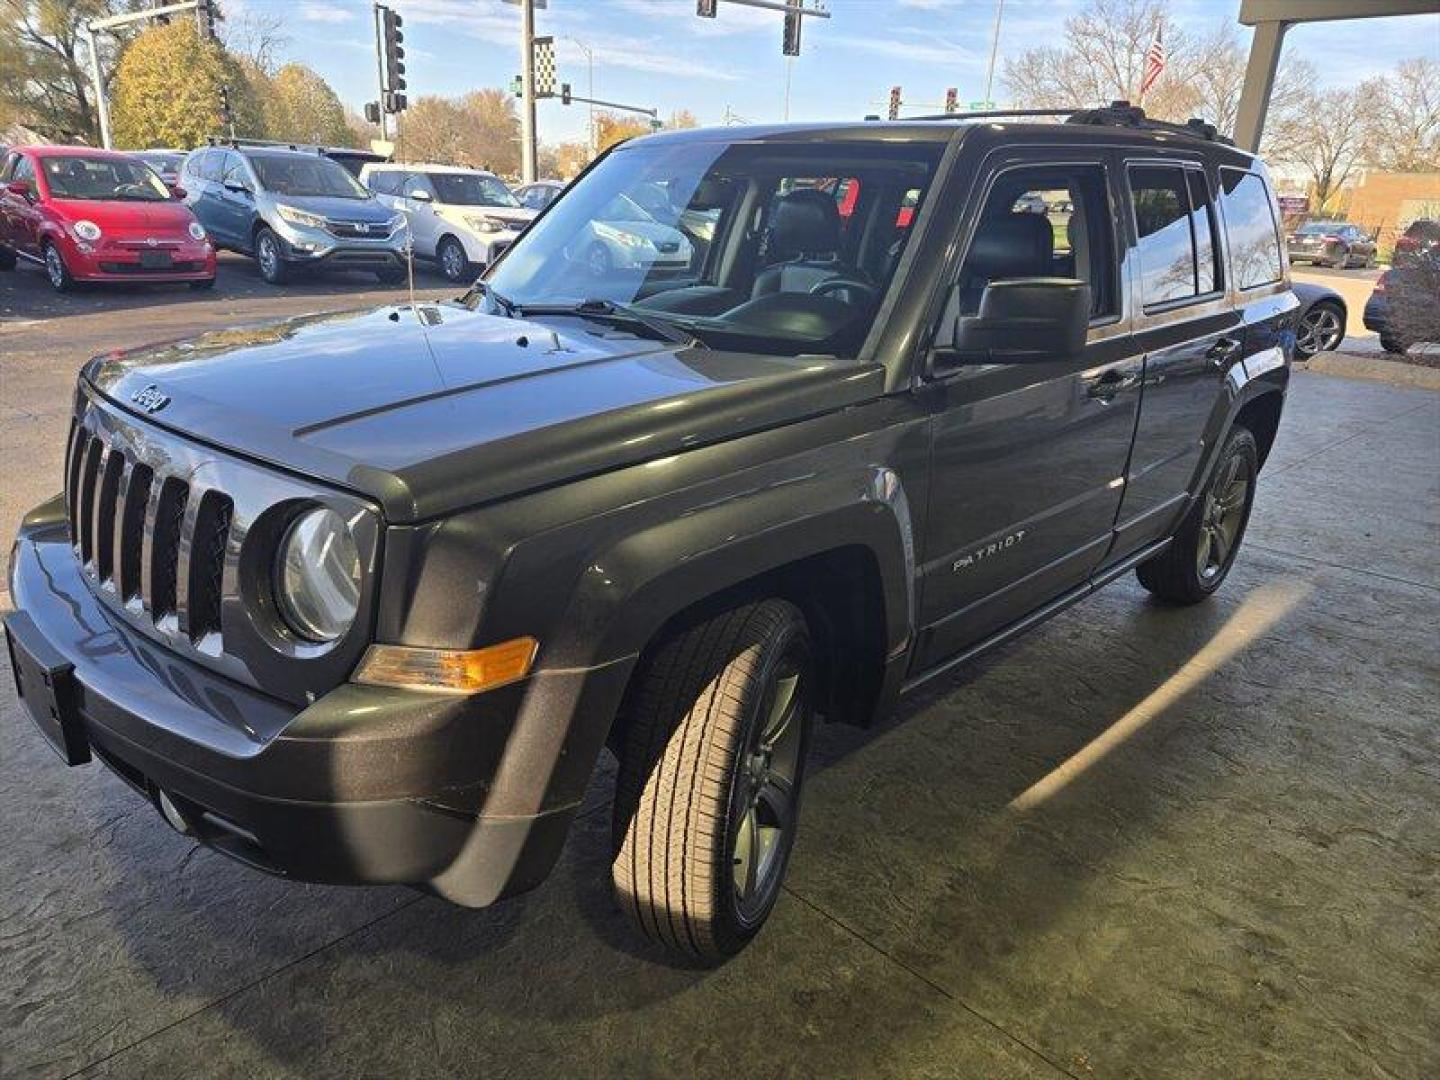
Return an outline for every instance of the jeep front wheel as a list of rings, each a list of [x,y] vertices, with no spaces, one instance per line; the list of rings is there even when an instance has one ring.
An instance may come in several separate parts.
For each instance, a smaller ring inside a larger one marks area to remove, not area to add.
[[[772,599],[727,611],[672,636],[645,658],[628,695],[613,828],[616,853],[611,870],[618,900],[646,936],[706,962],[716,963],[739,952],[758,932],[776,903],[795,837],[804,767],[812,723],[814,669],[805,619],[792,604]]]

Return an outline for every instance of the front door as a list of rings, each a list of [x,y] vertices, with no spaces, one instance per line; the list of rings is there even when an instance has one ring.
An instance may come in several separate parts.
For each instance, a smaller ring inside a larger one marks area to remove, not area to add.
[[[934,415],[931,491],[924,540],[920,636],[914,671],[925,669],[1002,629],[1085,581],[1108,552],[1136,418],[1141,370],[1125,319],[1114,215],[1114,180],[1103,156],[1079,153],[1073,165],[1002,164],[993,176],[946,315],[974,313],[988,281],[1056,276],[1085,280],[1093,290],[1089,343],[1078,359],[963,366],[939,374],[926,389]]]

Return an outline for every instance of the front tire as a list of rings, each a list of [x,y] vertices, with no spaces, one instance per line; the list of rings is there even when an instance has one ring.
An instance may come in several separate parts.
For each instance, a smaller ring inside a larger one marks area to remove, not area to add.
[[[256,259],[262,277],[265,282],[272,285],[283,285],[290,278],[290,271],[283,254],[283,245],[278,236],[269,228],[262,228],[257,234],[255,244]]]
[[[72,291],[75,285],[74,278],[66,265],[62,254],[55,244],[47,242],[44,247],[44,263],[48,279],[56,292],[61,293]]]
[[[444,277],[452,283],[461,283],[473,279],[472,266],[460,241],[453,237],[447,236],[442,239],[437,250],[437,258]]]
[[[1379,338],[1382,349],[1387,353],[1396,354],[1404,354],[1407,350],[1407,344],[1403,339],[1391,334],[1381,334]]]
[[[1137,567],[1137,576],[1142,586],[1162,600],[1177,604],[1193,604],[1205,599],[1219,589],[1232,567],[1244,535],[1252,507],[1259,464],[1258,449],[1252,432],[1238,424],[1230,432],[1205,490],[1189,512],[1166,549]]]
[[[628,693],[613,825],[616,852],[611,871],[617,899],[645,936],[701,961],[715,964],[739,952],[758,933],[775,905],[793,844],[811,728],[814,672],[806,620],[791,603],[773,599],[728,610],[671,636],[643,660]]]
[[[407,271],[404,265],[383,268],[375,271],[375,275],[380,283],[391,286],[399,285],[405,282],[407,278]]]

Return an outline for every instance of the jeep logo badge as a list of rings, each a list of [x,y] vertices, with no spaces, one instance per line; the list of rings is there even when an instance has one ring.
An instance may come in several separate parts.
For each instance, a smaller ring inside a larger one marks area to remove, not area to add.
[[[147,414],[151,414],[165,407],[171,400],[169,396],[161,392],[155,384],[151,384],[132,394],[131,401]]]

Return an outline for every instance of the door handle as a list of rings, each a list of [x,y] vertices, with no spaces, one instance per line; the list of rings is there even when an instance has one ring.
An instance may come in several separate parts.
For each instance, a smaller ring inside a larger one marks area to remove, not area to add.
[[[1214,367],[1221,367],[1238,356],[1242,349],[1242,342],[1236,339],[1221,336],[1204,354]]]

